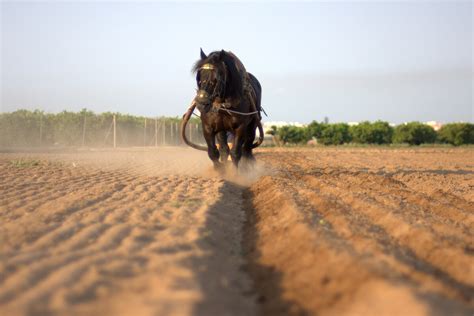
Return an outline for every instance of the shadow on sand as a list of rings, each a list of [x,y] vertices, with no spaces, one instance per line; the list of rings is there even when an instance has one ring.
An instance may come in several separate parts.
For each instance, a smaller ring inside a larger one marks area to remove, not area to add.
[[[251,205],[252,198],[248,188],[226,181],[219,190],[220,198],[208,211],[204,227],[199,232],[200,238],[196,242],[203,255],[185,259],[184,265],[194,272],[203,296],[201,300],[193,306],[193,315],[256,315],[260,314],[275,315],[286,315],[290,308],[290,304],[282,299],[280,285],[281,275],[269,267],[262,266],[258,261],[260,255],[256,244],[258,237],[255,214]],[[269,299],[269,294],[273,303],[271,310],[266,310],[263,303]],[[263,277],[266,284],[258,284]]]
[[[259,231],[257,226],[261,220],[258,217],[253,204],[254,194],[248,187],[243,193],[243,202],[246,215],[242,245],[247,262],[246,267],[246,271],[251,277],[254,282],[254,291],[257,296],[258,310],[260,315],[307,315],[312,314],[295,302],[284,298],[283,295],[282,281],[283,275],[272,266],[262,264],[261,261],[262,254],[258,247],[259,237]]]

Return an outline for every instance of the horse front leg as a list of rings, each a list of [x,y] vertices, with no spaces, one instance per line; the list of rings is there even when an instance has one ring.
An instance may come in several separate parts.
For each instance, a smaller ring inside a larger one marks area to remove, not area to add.
[[[220,159],[220,160],[222,163],[226,163],[228,159],[230,152],[230,150],[227,141],[227,133],[226,131],[222,131],[218,133],[217,133],[216,137],[219,145]]]
[[[216,170],[221,169],[221,165],[219,162],[219,151],[217,148],[215,140],[216,133],[210,128],[203,127],[203,135],[207,144],[208,150],[208,155],[209,157],[212,161]]]
[[[237,169],[240,160],[242,156],[242,148],[245,137],[245,130],[246,129],[241,126],[235,132],[234,139],[231,151],[230,152],[233,164]]]

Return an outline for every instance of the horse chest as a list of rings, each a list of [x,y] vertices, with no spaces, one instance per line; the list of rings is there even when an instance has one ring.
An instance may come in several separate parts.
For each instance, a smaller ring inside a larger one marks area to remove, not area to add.
[[[227,115],[223,115],[222,113],[217,113],[209,112],[204,115],[202,115],[203,123],[211,127],[213,131],[217,132],[222,131],[232,131],[236,129],[240,125],[239,120],[235,117]]]

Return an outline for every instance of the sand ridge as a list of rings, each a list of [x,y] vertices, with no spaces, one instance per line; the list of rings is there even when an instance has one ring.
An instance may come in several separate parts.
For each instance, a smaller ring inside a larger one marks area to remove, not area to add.
[[[264,315],[307,314],[330,315],[470,315],[474,310],[474,293],[473,264],[474,202],[471,195],[474,182],[473,150],[455,150],[437,149],[399,150],[326,148],[322,149],[282,149],[261,151],[257,158],[275,171],[272,176],[266,176],[251,186],[247,198],[251,204],[248,213],[249,223],[246,227],[246,241],[253,245],[249,253],[251,274],[256,280]]]
[[[241,255],[240,243],[244,214],[241,207],[241,186],[227,182],[213,172],[206,155],[185,149],[162,148],[155,150],[85,151],[55,154],[4,154],[0,160],[1,179],[0,232],[0,310],[3,315],[39,315],[46,314],[69,315],[207,315],[211,314],[252,315],[255,309],[250,280],[241,270],[244,261]]]
[[[186,148],[74,149],[67,151],[0,153],[0,315],[346,315],[471,315],[474,311],[473,249],[474,221],[474,151],[470,148],[272,148],[257,150],[258,165],[237,173],[230,168],[223,174],[216,173],[205,153]]]

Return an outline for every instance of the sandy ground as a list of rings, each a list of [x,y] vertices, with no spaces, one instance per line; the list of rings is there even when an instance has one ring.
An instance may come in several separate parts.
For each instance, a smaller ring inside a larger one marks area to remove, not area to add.
[[[0,161],[0,315],[307,315],[471,315],[474,311],[474,239],[474,149],[264,149],[257,152],[258,165],[250,173],[219,175],[214,172],[205,153],[185,148],[82,150],[66,152],[1,153]]]
[[[252,275],[265,315],[307,314],[330,315],[474,315],[474,308],[474,151],[470,149],[388,149],[328,149],[318,150],[266,150],[259,156],[272,171],[272,176],[264,176],[249,189],[246,200],[252,207],[247,208],[249,221],[245,227],[247,242],[254,247],[248,247]]]
[[[66,153],[2,154],[0,160],[0,220],[0,315],[251,315],[255,313],[255,302],[249,277],[241,270],[244,263],[241,250],[242,230],[245,214],[242,208],[242,188],[215,175],[206,154],[190,149],[159,148],[147,150],[87,151]]]

